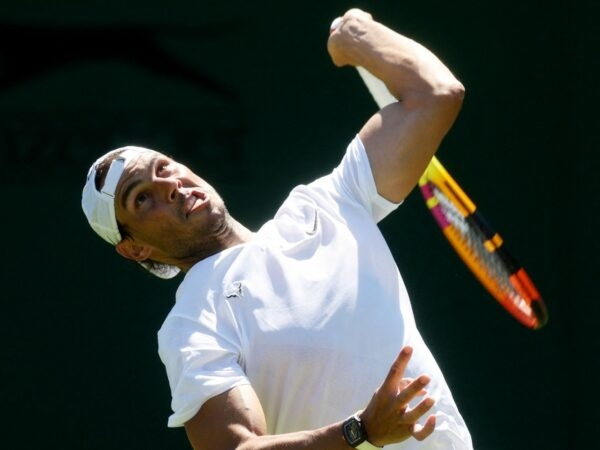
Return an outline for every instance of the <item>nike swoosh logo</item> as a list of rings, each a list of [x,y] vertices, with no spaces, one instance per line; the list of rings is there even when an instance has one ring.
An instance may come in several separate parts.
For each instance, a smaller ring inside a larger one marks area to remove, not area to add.
[[[318,215],[317,210],[314,210],[314,218],[312,230],[305,232],[309,235],[313,235],[316,233],[318,224]]]

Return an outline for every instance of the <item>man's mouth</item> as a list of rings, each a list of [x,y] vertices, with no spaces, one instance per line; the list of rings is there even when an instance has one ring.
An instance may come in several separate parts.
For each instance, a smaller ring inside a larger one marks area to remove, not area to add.
[[[208,205],[208,199],[207,195],[203,192],[198,191],[194,190],[190,194],[185,200],[184,206],[186,213],[186,217],[188,217],[193,213],[202,209]]]

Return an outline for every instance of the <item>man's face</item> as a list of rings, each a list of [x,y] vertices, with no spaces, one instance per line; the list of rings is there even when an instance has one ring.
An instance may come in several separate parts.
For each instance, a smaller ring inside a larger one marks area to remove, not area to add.
[[[119,181],[115,194],[115,207],[117,220],[134,242],[152,247],[152,253],[148,258],[161,262],[173,264],[183,261],[192,261],[218,250],[219,238],[222,234],[227,232],[229,221],[227,211],[221,198],[213,188],[185,166],[160,153],[149,151],[143,153],[127,165]]]

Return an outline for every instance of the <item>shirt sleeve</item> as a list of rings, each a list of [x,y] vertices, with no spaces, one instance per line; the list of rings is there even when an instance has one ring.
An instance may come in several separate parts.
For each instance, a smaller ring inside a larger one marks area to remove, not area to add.
[[[173,413],[168,420],[168,427],[179,427],[192,418],[207,400],[232,388],[249,382],[240,364],[238,338],[233,324],[226,319],[227,314],[224,315],[209,307],[200,313],[199,317],[169,316],[158,333],[159,355],[166,369],[172,396],[172,407]],[[219,313],[219,326],[217,331],[216,322]]]
[[[403,202],[395,203],[390,201],[381,196],[378,192],[364,145],[357,134],[348,146],[345,155],[337,168],[333,170],[332,177],[334,182],[343,193],[362,205],[369,211],[375,222],[379,222],[398,207]]]

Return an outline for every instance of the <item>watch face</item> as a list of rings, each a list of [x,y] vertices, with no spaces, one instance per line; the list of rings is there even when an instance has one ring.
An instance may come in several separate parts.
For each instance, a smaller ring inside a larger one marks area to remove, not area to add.
[[[355,447],[357,445],[363,442],[365,438],[362,428],[359,422],[353,418],[349,418],[344,424],[343,431],[344,429],[344,435],[348,444]]]

